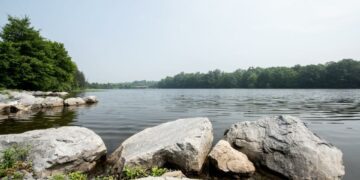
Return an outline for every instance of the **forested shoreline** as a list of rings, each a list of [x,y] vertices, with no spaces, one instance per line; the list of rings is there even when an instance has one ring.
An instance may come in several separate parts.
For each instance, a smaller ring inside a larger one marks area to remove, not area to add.
[[[240,69],[233,72],[224,72],[220,70],[214,70],[207,73],[185,73],[183,72],[171,77],[169,76],[157,82],[155,81],[138,81],[122,83],[87,83],[86,87],[94,89],[123,89],[146,88],[305,88],[360,88],[360,61],[349,59],[344,59],[337,62],[330,62],[323,64],[300,66],[302,65],[296,65],[292,67],[273,67],[265,68],[257,67],[255,68],[251,67],[246,70]]]
[[[230,73],[220,71],[220,70],[209,71],[208,73],[180,73],[172,77],[167,77],[161,80],[157,84],[156,88],[360,88],[360,62],[352,59],[344,59],[337,62],[329,62],[324,64],[300,66],[299,64],[292,67],[276,67],[262,68],[258,67],[254,68],[252,67],[245,70],[240,69]]]

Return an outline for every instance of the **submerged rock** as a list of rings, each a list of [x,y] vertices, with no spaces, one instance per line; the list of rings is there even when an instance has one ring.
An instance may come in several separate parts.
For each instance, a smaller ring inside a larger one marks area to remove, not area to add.
[[[255,168],[252,162],[248,160],[247,156],[231,147],[231,146],[228,142],[224,140],[220,140],[213,148],[210,153],[209,155],[210,163],[214,166],[219,170],[225,173],[227,173],[241,176],[243,175],[247,176],[251,176],[255,171]]]
[[[88,171],[92,169],[100,158],[106,154],[106,148],[104,143],[100,137],[92,131],[86,128],[80,127],[63,127],[59,128],[55,128],[40,130],[29,131],[21,134],[0,135],[0,152],[13,145],[25,146],[29,146],[29,160],[32,161],[34,173],[39,178],[45,177],[59,173],[65,173],[71,171]]]
[[[202,168],[205,159],[211,148],[213,139],[212,125],[208,118],[190,118],[186,119],[180,119],[175,121],[164,123],[154,127],[146,129],[132,136],[123,142],[120,147],[116,149],[114,153],[112,153],[109,159],[110,163],[114,164],[114,169],[119,173],[121,172],[124,165],[131,166],[141,166],[145,168],[149,168],[155,166],[162,167],[165,165],[170,165],[178,168],[186,172],[199,172]]]
[[[308,129],[300,119],[289,116],[277,116],[264,118],[253,122],[240,122],[233,125],[231,127],[225,135],[225,139],[239,150],[247,155],[249,159],[258,167],[266,167],[265,170],[277,175],[281,178],[292,179],[341,179],[345,172],[342,157],[342,152],[334,146],[317,136]]]
[[[67,106],[82,105],[87,103],[81,98],[79,97],[75,98],[69,98],[64,101],[64,105]]]

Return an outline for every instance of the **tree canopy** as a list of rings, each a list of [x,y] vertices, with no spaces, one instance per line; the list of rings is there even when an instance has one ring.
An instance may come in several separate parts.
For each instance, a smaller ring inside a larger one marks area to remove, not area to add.
[[[58,42],[48,40],[40,35],[40,31],[31,26],[30,20],[28,17],[20,18],[9,16],[8,18],[8,22],[2,29],[0,33],[0,87],[29,90],[42,90],[46,91],[51,90],[65,91],[74,89],[84,87],[85,83],[85,78],[83,73],[78,70],[76,65],[71,59],[63,44]]]
[[[210,71],[207,73],[180,73],[172,77],[167,77],[158,82],[157,87],[162,88],[360,88],[360,61],[349,59],[344,59],[338,62],[329,62],[325,64],[312,65],[302,66],[298,65],[291,67],[274,67],[266,68],[252,67],[245,70],[240,69],[230,73],[223,72],[219,70]]]

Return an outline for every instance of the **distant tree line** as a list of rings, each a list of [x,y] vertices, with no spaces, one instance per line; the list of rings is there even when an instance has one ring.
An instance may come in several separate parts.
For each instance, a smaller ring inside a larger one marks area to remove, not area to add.
[[[0,88],[22,89],[27,90],[60,91],[67,91],[85,87],[86,83],[84,74],[78,70],[77,66],[71,59],[62,43],[51,41],[41,36],[39,31],[32,27],[28,17],[20,18],[9,16],[7,25],[3,26],[0,35]]]
[[[292,67],[277,67],[263,68],[257,67],[255,68],[251,67],[246,70],[239,69],[234,72],[229,73],[218,70],[210,71],[207,73],[183,73],[183,72],[172,77],[167,77],[157,83],[157,88],[360,88],[360,61],[349,59],[344,59],[338,62],[329,62],[324,64],[300,66],[299,64]]]
[[[121,83],[89,83],[85,86],[88,88],[93,89],[127,89],[144,88],[152,88],[156,87],[157,83],[156,81],[147,81],[143,80],[141,81],[137,81]]]

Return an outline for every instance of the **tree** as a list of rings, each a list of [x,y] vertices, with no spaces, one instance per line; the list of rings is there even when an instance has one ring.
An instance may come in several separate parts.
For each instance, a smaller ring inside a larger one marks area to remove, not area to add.
[[[82,82],[85,78],[79,77],[84,75],[83,74],[79,74],[75,63],[71,59],[63,44],[48,40],[41,36],[39,31],[32,27],[28,17],[20,18],[9,16],[8,19],[9,22],[3,27],[0,33],[1,42],[0,43],[0,85],[1,87],[31,90],[42,90],[46,91],[51,90],[55,90],[64,91],[73,89],[79,87],[85,83]],[[81,82],[77,82],[79,79]]]

